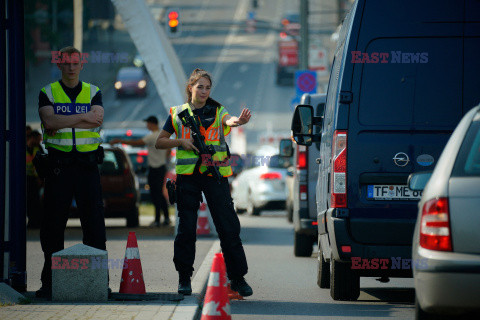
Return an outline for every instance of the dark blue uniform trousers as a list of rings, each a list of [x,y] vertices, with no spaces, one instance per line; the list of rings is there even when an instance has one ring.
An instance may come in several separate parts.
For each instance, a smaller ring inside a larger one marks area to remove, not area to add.
[[[214,223],[219,237],[222,250],[225,260],[228,277],[231,279],[242,277],[247,273],[248,269],[247,262],[240,236],[240,223],[234,208],[227,178],[222,178],[220,185],[214,178],[198,174],[191,175],[177,175],[177,206],[179,219],[177,235],[174,244],[174,262],[177,272],[192,276],[195,251],[197,220],[197,214],[201,199],[201,193],[203,190]]]
[[[106,236],[103,204],[99,170],[96,163],[88,164],[83,164],[73,163],[64,165],[54,165],[49,171],[45,181],[45,188],[44,217],[41,224],[40,237],[41,244],[45,259],[41,277],[42,285],[49,288],[52,280],[51,259],[52,254],[56,252],[64,249],[64,234],[73,197],[75,197],[80,216],[83,233],[83,244],[103,250],[106,250]]]

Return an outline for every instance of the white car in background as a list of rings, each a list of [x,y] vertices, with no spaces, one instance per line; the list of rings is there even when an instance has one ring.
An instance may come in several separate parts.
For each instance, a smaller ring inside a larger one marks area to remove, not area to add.
[[[284,210],[286,206],[286,202],[288,194],[288,190],[286,185],[287,169],[291,164],[291,159],[279,156],[277,148],[271,147],[263,147],[256,152],[253,156],[249,156],[245,161],[246,169],[241,172],[232,182],[232,195],[237,213],[241,213],[245,211],[249,214],[254,215],[260,215],[261,210],[275,210],[277,209]]]

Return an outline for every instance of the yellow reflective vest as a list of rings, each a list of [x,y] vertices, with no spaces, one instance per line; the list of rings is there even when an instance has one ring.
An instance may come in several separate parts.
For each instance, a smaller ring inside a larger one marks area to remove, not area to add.
[[[201,127],[202,134],[205,138],[206,145],[213,145],[216,152],[211,158],[203,156],[200,167],[199,166],[200,173],[204,173],[207,169],[207,165],[217,165],[220,173],[224,178],[233,175],[232,170],[228,160],[227,149],[227,145],[224,137],[230,133],[231,127],[223,125],[222,120],[228,113],[224,107],[221,106],[216,108],[216,116],[214,121],[210,127],[206,128]],[[176,156],[176,173],[179,174],[189,175],[193,174],[197,162],[200,156],[196,154],[192,151],[183,149],[183,147],[178,146]],[[178,114],[187,108],[190,115],[194,116],[189,104],[187,103],[180,106],[171,107],[170,112],[173,127],[174,127],[177,139],[191,139],[191,131],[189,127],[184,127],[178,115]]]
[[[78,152],[89,152],[97,150],[102,141],[99,134],[100,128],[83,129],[75,128],[65,128],[57,130],[54,136],[47,134],[42,125],[43,135],[43,139],[46,147],[51,147],[64,152],[68,152],[72,151],[74,146]],[[95,95],[99,91],[99,87],[81,81],[82,88],[75,101],[72,102],[61,86],[60,82],[57,81],[44,87],[41,91],[45,93],[53,105],[55,114],[68,115],[72,115],[86,113],[91,110],[91,101]]]

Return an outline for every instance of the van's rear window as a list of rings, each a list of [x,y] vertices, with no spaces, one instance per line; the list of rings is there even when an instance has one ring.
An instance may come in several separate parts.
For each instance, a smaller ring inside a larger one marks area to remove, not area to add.
[[[368,60],[364,59],[362,55],[349,53],[348,61],[356,63],[355,67],[356,71],[361,70],[360,102],[358,112],[358,119],[361,125],[387,125],[405,127],[412,129],[427,129],[433,126],[453,129],[463,115],[462,104],[463,63],[462,40],[457,38],[397,38],[395,39],[379,39],[372,41],[364,51],[368,54]],[[377,55],[378,62],[374,62]]]

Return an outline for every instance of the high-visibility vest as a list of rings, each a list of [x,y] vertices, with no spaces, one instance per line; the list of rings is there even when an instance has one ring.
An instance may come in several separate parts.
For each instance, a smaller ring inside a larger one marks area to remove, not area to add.
[[[37,147],[34,147],[31,154],[28,152],[28,148],[27,147],[26,156],[26,172],[27,176],[31,176],[36,177],[38,176],[35,169],[33,162],[33,159],[38,151],[40,150],[40,148],[36,146]]]
[[[47,134],[42,124],[43,135],[43,139],[46,147],[51,147],[64,152],[69,152],[73,150],[74,145],[77,151],[82,152],[89,152],[97,150],[102,141],[99,134],[100,128],[83,129],[75,128],[65,128],[57,130],[53,136]],[[53,104],[54,114],[71,115],[86,113],[91,110],[91,101],[95,95],[99,91],[99,87],[81,81],[82,89],[73,103],[64,91],[60,83],[58,81],[45,86],[42,90]]]
[[[222,119],[228,113],[224,107],[222,106],[216,108],[216,116],[214,121],[209,128],[200,127],[201,133],[205,138],[205,145],[214,145],[215,154],[210,158],[203,158],[199,169],[201,174],[207,170],[207,165],[212,165],[217,164],[220,173],[224,178],[233,175],[232,170],[227,157],[227,145],[224,137],[229,134],[231,129],[229,126],[223,126]],[[176,156],[176,173],[179,174],[189,175],[193,174],[199,156],[192,151],[186,150],[181,146],[178,146]],[[177,139],[191,139],[191,132],[190,128],[183,126],[178,114],[187,108],[190,115],[194,116],[189,104],[187,103],[183,105],[170,108],[170,113],[175,131]]]

